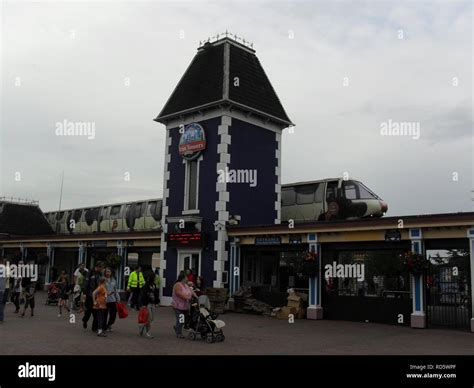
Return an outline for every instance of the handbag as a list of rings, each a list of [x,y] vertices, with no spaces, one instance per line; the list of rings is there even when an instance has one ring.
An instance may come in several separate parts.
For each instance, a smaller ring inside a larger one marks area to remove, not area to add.
[[[120,303],[116,303],[118,315],[120,319],[124,319],[128,317],[128,312],[125,305],[124,304],[119,302]]]
[[[138,318],[138,323],[141,324],[148,324],[149,314],[148,309],[146,306],[142,306],[139,311]]]

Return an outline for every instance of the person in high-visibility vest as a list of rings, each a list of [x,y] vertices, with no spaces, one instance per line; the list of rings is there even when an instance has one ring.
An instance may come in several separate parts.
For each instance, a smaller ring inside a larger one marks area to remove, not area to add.
[[[145,282],[141,267],[139,266],[129,275],[127,290],[131,291],[132,295],[131,308],[139,309],[139,301],[140,289],[144,287]]]

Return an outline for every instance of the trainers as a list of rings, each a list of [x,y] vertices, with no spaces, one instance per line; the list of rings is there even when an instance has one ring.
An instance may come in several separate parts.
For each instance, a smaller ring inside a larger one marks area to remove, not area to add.
[[[112,327],[110,326],[107,327],[107,332],[112,332]]]
[[[62,317],[62,314],[58,314],[57,317]]]
[[[103,332],[99,330],[97,334],[97,336],[101,337],[105,337],[107,336],[106,333]]]
[[[147,333],[146,332],[145,337],[149,339],[153,339],[155,337],[153,336],[149,333]]]
[[[185,336],[181,334],[176,334],[176,337],[179,338],[185,338]]]
[[[83,328],[86,329],[87,329],[87,322],[83,321]]]

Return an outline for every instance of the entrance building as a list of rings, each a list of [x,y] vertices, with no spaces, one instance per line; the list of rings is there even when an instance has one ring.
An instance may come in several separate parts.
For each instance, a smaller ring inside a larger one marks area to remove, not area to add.
[[[170,302],[173,283],[181,270],[192,269],[195,274],[202,276],[206,287],[227,287],[229,280],[229,242],[227,232],[228,225],[234,223],[242,225],[279,224],[281,219],[281,190],[280,171],[281,137],[282,130],[292,124],[281,104],[253,49],[230,38],[225,37],[212,43],[207,42],[199,48],[194,58],[160,113],[155,120],[166,125],[165,169],[163,187],[161,267],[164,271],[164,302]],[[247,266],[252,267],[252,262],[248,261]]]

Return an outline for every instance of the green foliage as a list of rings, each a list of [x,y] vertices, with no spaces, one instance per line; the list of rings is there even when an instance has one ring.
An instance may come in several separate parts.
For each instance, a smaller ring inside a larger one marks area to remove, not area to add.
[[[115,253],[111,253],[105,258],[104,262],[106,267],[109,267],[113,269],[118,269],[120,266],[122,259],[123,258],[119,255]]]

